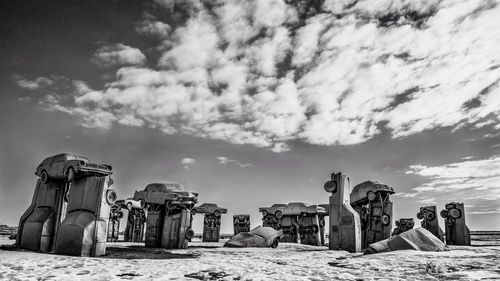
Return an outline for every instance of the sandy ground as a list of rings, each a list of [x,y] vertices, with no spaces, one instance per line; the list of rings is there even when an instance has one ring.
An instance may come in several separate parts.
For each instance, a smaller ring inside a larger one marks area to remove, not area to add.
[[[472,247],[453,247],[448,252],[432,252],[400,251],[366,256],[339,251],[330,251],[325,247],[316,247],[285,243],[281,243],[278,249],[262,248],[264,249],[248,248],[244,249],[222,248],[222,243],[210,243],[192,242],[188,250],[146,249],[141,244],[127,243],[108,243],[107,256],[95,258],[69,257],[23,251],[0,250],[0,280],[7,280],[500,280],[500,246]],[[12,240],[0,240],[0,244],[10,244]]]

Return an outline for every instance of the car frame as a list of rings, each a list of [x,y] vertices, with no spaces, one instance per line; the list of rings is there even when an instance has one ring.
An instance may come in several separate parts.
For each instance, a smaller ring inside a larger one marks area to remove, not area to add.
[[[112,165],[94,163],[87,157],[69,153],[61,153],[45,158],[37,167],[34,173],[39,176],[42,182],[46,184],[48,180],[54,180],[71,181],[80,176],[81,175],[88,175],[92,174],[103,175],[112,175]]]

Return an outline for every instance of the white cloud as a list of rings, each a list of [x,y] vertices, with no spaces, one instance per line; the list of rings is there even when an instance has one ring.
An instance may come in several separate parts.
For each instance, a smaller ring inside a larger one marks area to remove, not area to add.
[[[234,164],[242,168],[251,167],[254,165],[250,163],[243,163],[233,159],[230,159],[226,157],[222,156],[218,156],[216,159],[218,160],[218,164],[221,165],[227,165]]]
[[[109,45],[101,47],[93,54],[91,58],[91,62],[101,67],[110,67],[126,65],[142,65],[146,63],[146,58],[142,52],[138,49],[118,43],[118,44]]]
[[[23,89],[30,90],[35,90],[52,85],[55,82],[50,79],[46,77],[41,76],[36,78],[33,80],[29,80],[19,75],[16,74],[11,76],[11,79],[15,82],[17,86]]]
[[[185,169],[188,169],[196,164],[196,160],[195,159],[186,157],[181,160],[181,164],[183,165]]]
[[[447,164],[440,166],[411,165],[405,174],[410,174],[419,175],[427,178],[427,181],[413,189],[415,196],[423,202],[426,200],[437,200],[444,201],[449,200],[462,201],[466,201],[470,203],[478,201],[483,202],[483,205],[475,204],[473,210],[477,212],[488,211],[492,208],[499,208],[500,190],[500,156],[494,156],[488,159],[466,160],[459,162]]]
[[[184,25],[174,26],[149,18],[135,26],[137,33],[159,36],[162,40],[157,68],[145,68],[145,56],[137,49],[119,44],[99,49],[94,56],[96,61],[104,65],[124,65],[116,72],[116,79],[93,91],[80,91],[71,99],[53,98],[52,109],[74,114],[86,126],[108,127],[116,123],[128,126],[150,126],[169,134],[182,133],[204,138],[219,139],[238,144],[251,144],[278,152],[288,151],[287,141],[298,140],[320,145],[346,145],[362,143],[379,134],[384,127],[397,139],[432,129],[445,128],[450,131],[469,125],[496,132],[500,126],[500,63],[498,21],[500,6],[493,1],[451,0],[408,1],[404,0],[370,1],[325,1],[323,12],[300,21],[295,7],[280,0],[229,0],[220,2],[209,11],[197,1],[181,1],[189,16]],[[156,1],[170,9],[175,1]]]

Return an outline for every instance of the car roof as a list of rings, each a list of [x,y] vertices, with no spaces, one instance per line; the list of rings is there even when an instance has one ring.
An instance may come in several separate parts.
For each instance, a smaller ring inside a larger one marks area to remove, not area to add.
[[[43,163],[47,161],[50,161],[56,158],[63,158],[66,160],[81,160],[85,161],[90,162],[90,159],[87,157],[78,155],[71,153],[61,153],[51,156],[50,156],[44,159],[41,163]]]
[[[181,191],[183,190],[182,186],[178,183],[172,182],[164,182],[162,183],[152,183],[148,184],[145,188],[145,191],[152,192],[160,192],[177,191]]]

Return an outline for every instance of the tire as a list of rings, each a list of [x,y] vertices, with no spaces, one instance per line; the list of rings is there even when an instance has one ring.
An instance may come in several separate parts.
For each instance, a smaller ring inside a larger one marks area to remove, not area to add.
[[[334,181],[327,181],[324,185],[324,190],[329,193],[336,193],[337,189],[337,183]]]
[[[276,219],[277,218],[279,219],[283,217],[282,211],[279,211],[279,210],[275,212]]]
[[[175,206],[172,201],[166,201],[166,205],[165,203],[167,210],[171,210],[175,209]]]
[[[395,224],[397,227],[400,225],[400,221],[398,220],[397,221],[396,219]]]
[[[70,166],[71,167],[68,167],[65,174],[66,176],[66,180],[69,182],[73,181],[75,177],[75,172],[74,168]]]
[[[193,216],[197,214],[197,210],[193,208],[192,210],[191,208],[191,215]]]
[[[190,228],[186,230],[185,234],[185,238],[189,240],[193,238],[194,236],[194,231]]]
[[[323,227],[325,226],[325,220],[324,219],[320,219],[319,222],[320,226]]]
[[[447,218],[449,215],[449,211],[447,210],[444,210],[440,211],[440,216],[443,218]]]
[[[221,214],[220,210],[216,210],[215,209],[214,214],[216,217],[220,217],[221,215]]]
[[[49,179],[48,174],[44,169],[42,172],[41,170],[40,179],[42,183],[47,183]]]
[[[116,191],[112,189],[108,189],[107,191],[106,189],[106,201],[109,205],[113,205],[116,201],[117,200],[117,196]]]
[[[368,191],[367,194],[367,198],[369,201],[373,201],[375,200],[377,196],[374,192],[370,191]]]
[[[461,217],[462,216],[462,212],[458,209],[454,208],[452,209],[450,209],[449,212],[450,217],[454,218],[452,219],[457,219]]]
[[[279,239],[277,238],[276,237],[273,241],[272,245],[270,246],[273,248],[277,248],[279,244]]]
[[[416,216],[417,216],[417,218],[421,220],[424,219],[424,214],[422,212],[418,212]]]
[[[427,212],[426,214],[426,218],[428,221],[432,221],[434,220],[436,216],[434,212]]]
[[[415,222],[411,221],[407,223],[407,226],[409,229],[413,229],[414,225],[414,223]]]
[[[140,205],[141,209],[145,209],[146,207],[146,203],[144,199],[142,199],[138,200],[140,201]]]
[[[127,205],[126,204],[128,210],[131,211],[133,208],[133,204],[130,202],[128,202]]]
[[[381,220],[384,225],[388,225],[390,222],[390,217],[387,215],[383,215],[381,218]]]

